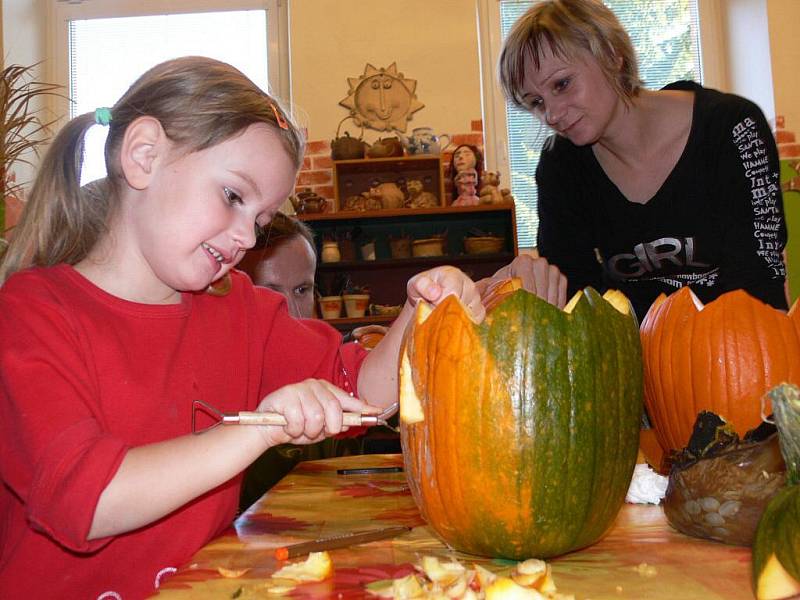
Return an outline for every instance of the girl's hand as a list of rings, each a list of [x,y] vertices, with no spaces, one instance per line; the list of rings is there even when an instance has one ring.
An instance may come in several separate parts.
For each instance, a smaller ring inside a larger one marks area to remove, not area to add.
[[[260,428],[265,441],[269,447],[283,443],[304,444],[314,443],[348,429],[342,422],[342,413],[346,411],[367,414],[377,414],[381,412],[381,408],[368,405],[327,381],[318,379],[308,379],[301,382],[285,386],[266,396],[256,409],[260,412],[275,412],[284,416],[287,421],[285,426],[264,426]]]
[[[414,307],[421,298],[435,305],[449,295],[456,295],[467,308],[477,322],[481,322],[485,315],[485,310],[482,304],[479,292],[474,282],[457,268],[450,266],[442,266],[418,274],[411,278],[407,285],[407,295],[409,304]]]

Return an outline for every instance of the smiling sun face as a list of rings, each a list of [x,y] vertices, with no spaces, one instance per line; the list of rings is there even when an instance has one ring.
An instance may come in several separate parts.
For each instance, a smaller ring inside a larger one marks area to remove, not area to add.
[[[357,78],[348,78],[349,89],[348,96],[338,103],[350,110],[352,116],[358,125],[381,131],[392,130],[406,131],[408,121],[414,112],[425,106],[415,98],[416,81],[404,78],[403,74],[397,71],[396,62],[387,68],[378,69],[367,63],[363,74]]]

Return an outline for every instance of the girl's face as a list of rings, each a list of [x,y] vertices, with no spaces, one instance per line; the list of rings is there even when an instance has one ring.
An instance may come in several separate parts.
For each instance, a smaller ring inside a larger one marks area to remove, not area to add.
[[[134,236],[145,276],[150,272],[153,291],[157,292],[159,284],[174,291],[204,290],[209,283],[223,276],[237,264],[246,250],[255,244],[255,225],[265,226],[293,189],[296,173],[294,165],[277,135],[267,124],[253,124],[236,136],[208,149],[188,154],[174,147],[166,157],[154,166],[152,178],[143,195],[141,205],[132,211]]]
[[[608,134],[615,119],[624,112],[624,104],[610,84],[595,58],[583,49],[577,50],[572,58],[562,58],[556,55],[545,45],[540,58],[540,65],[538,71],[531,57],[527,58],[525,69],[526,75],[523,87],[523,100],[530,111],[558,133],[579,146],[591,144]]]
[[[457,173],[467,169],[476,168],[476,157],[473,151],[468,147],[465,146],[457,149],[453,156],[453,162]]]

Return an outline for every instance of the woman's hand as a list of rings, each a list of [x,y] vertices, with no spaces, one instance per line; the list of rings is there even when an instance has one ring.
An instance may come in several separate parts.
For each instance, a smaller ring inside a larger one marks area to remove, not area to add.
[[[417,274],[408,281],[407,288],[407,296],[409,304],[413,306],[421,299],[435,305],[442,301],[447,295],[456,295],[478,323],[485,317],[485,310],[481,301],[480,294],[476,284],[459,269],[449,266],[442,266]]]
[[[274,412],[283,415],[288,423],[284,426],[264,426],[260,428],[265,441],[269,447],[283,443],[306,444],[317,442],[348,429],[343,423],[343,412],[354,412],[366,414],[377,414],[381,412],[381,408],[368,405],[327,381],[318,379],[308,379],[301,382],[285,386],[266,396],[259,405],[258,412]]]
[[[550,265],[545,258],[521,254],[510,263],[500,269],[490,278],[483,279],[476,284],[482,294],[492,282],[513,277],[521,278],[523,288],[561,309],[566,305],[567,279],[555,265]]]

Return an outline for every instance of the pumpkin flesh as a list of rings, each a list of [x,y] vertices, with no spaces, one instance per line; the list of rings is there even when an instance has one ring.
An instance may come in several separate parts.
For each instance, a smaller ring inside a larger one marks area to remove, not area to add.
[[[638,333],[632,314],[624,315],[589,288],[577,301],[569,314],[523,290],[514,291],[488,312],[485,323],[474,325],[455,298],[446,298],[427,319],[408,328],[405,350],[411,375],[400,376],[414,386],[425,420],[412,424],[401,421],[401,438],[410,488],[424,518],[449,545],[469,553],[518,559],[555,556],[593,543],[607,530],[623,502],[638,451],[638,435],[641,410],[641,363]]]

